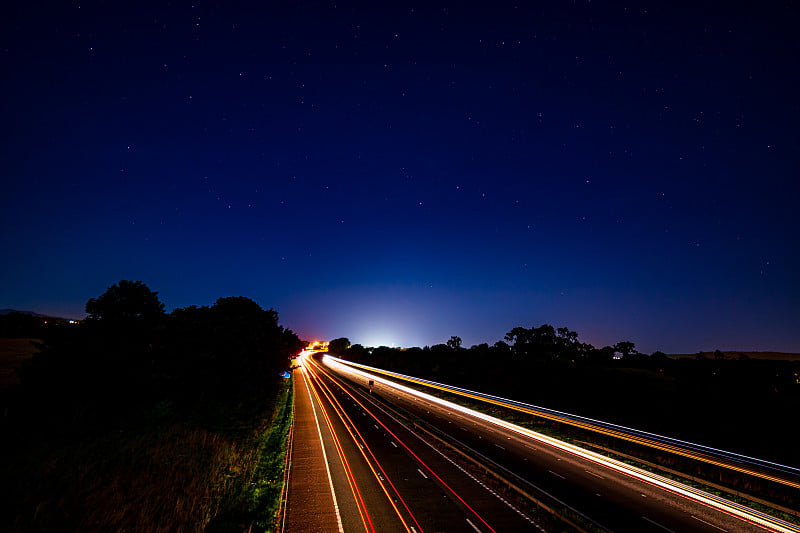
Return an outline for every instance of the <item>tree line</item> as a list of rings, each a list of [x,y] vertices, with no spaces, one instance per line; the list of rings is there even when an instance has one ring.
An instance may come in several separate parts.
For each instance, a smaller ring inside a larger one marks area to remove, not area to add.
[[[63,324],[40,330],[43,338],[38,351],[20,370],[24,401],[19,407],[29,415],[35,410],[35,419],[43,417],[97,424],[129,416],[176,417],[233,431],[256,423],[264,413],[276,391],[280,372],[288,368],[290,358],[300,350],[303,344],[295,333],[279,325],[277,311],[263,308],[247,297],[220,297],[213,305],[183,307],[167,313],[156,292],[140,281],[122,280],[86,303],[87,318],[77,324]]]
[[[694,357],[672,358],[659,351],[649,354],[640,353],[633,342],[625,341],[599,348],[580,341],[576,331],[544,324],[538,327],[515,327],[494,344],[482,343],[466,348],[458,336],[451,337],[446,343],[405,349],[351,345],[347,338],[333,339],[329,345],[329,353],[351,361],[622,424],[773,459],[790,464],[800,464],[800,451],[794,444],[790,420],[800,407],[800,361],[783,361],[752,359],[741,354],[727,356],[720,351],[699,353]],[[769,429],[777,437],[766,442],[758,431],[742,431],[742,420]]]
[[[597,348],[590,344],[579,341],[578,333],[565,327],[556,328],[546,323],[538,327],[514,327],[500,340],[491,345],[483,343],[464,348],[460,337],[452,335],[446,343],[420,348],[395,349],[386,347],[366,348],[358,344],[351,345],[348,338],[340,338],[330,341],[329,353],[360,362],[367,360],[383,360],[392,365],[399,356],[404,365],[410,365],[420,368],[453,366],[452,371],[472,364],[485,365],[488,360],[494,360],[518,363],[603,363],[618,359],[630,362],[650,359],[660,361],[666,360],[666,355],[658,350],[649,356],[636,350],[635,343],[628,341],[621,341],[613,345]]]

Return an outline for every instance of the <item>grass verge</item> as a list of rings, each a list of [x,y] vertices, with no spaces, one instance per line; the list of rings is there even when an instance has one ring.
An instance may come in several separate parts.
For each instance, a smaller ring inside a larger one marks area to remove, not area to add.
[[[245,529],[251,532],[268,532],[276,529],[277,519],[285,479],[284,472],[288,447],[288,439],[293,417],[293,389],[291,380],[285,380],[282,385],[277,397],[272,418],[269,424],[252,438],[251,445],[254,452],[253,461],[245,475],[239,476],[237,486],[231,492],[231,496],[225,508],[209,525],[208,529],[212,531],[240,531]]]
[[[252,515],[251,523],[260,530],[269,531],[275,529],[277,514],[279,510],[285,477],[286,455],[288,451],[288,440],[293,418],[293,389],[291,380],[287,380],[280,394],[276,408],[276,414],[271,425],[261,436],[259,453],[260,457],[255,472],[255,478],[247,489],[250,511]]]
[[[280,500],[288,432],[292,418],[292,392],[291,380],[282,383],[272,408],[259,429],[235,436],[186,423],[173,421],[121,428],[79,437],[52,433],[42,438],[21,441],[5,450],[0,466],[4,472],[0,495],[4,503],[0,512],[0,531],[118,531],[141,532],[179,531],[272,531]]]

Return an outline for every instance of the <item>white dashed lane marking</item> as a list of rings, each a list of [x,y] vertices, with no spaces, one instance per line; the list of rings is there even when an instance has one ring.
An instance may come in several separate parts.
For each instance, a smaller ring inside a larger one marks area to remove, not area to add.
[[[692,518],[701,522],[707,525],[715,528],[721,531],[726,532],[728,531],[724,529],[711,523],[704,520],[694,515],[691,515]]]
[[[540,532],[545,533],[547,532],[536,522],[495,491],[465,469],[417,434],[412,431],[410,432],[443,458],[490,493],[497,498]],[[399,421],[390,414],[383,411],[387,416],[399,424]],[[417,469],[420,474],[423,478],[428,479],[428,477],[421,469]],[[480,532],[480,529],[477,528],[470,522],[473,528]],[[473,422],[474,426],[480,424]],[[461,428],[468,432],[466,428]],[[482,438],[479,434],[477,438]]]
[[[605,477],[588,470],[586,470],[584,471],[591,475],[600,479],[605,479]]]
[[[480,529],[471,522],[470,519],[466,519],[466,521],[473,529],[479,533],[482,533]]]
[[[648,522],[661,528],[666,531],[670,532],[671,533],[675,533],[674,531],[659,523],[645,516],[641,517]]]

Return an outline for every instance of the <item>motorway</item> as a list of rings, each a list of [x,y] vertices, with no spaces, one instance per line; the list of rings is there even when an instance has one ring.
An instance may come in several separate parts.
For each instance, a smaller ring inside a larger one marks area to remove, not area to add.
[[[354,426],[369,436],[370,444],[380,451],[381,466],[405,484],[419,468],[418,477],[427,471],[413,460],[399,463],[401,454],[389,455],[401,436],[404,443],[413,444],[414,452],[426,450],[425,461],[431,461],[438,473],[438,488],[453,507],[438,506],[419,513],[431,527],[420,527],[415,530],[460,530],[452,525],[471,519],[465,531],[509,531],[536,530],[537,526],[526,519],[512,526],[513,518],[523,518],[526,509],[511,510],[485,488],[482,494],[463,479],[463,473],[423,441],[424,437],[395,422],[392,426],[390,415],[362,391],[372,379],[374,383],[374,395],[431,425],[460,443],[493,469],[543,501],[557,502],[579,519],[580,528],[604,531],[685,531],[718,532],[776,531],[797,532],[800,528],[700,491],[597,455],[562,442],[492,418],[340,363],[327,355],[320,360],[305,357],[306,369],[333,398],[339,398],[344,411],[350,414]],[[408,498],[402,490],[409,511],[413,511],[430,496],[415,492],[423,487],[416,487]],[[447,484],[470,496],[462,502],[452,495],[447,499]],[[407,524],[422,525],[423,521],[406,520]],[[474,479],[471,484],[480,487]]]
[[[543,531],[533,519],[425,441],[363,394],[326,376],[325,371],[308,356],[300,356],[296,395],[307,395],[318,425],[317,430],[323,445],[330,481],[330,490],[321,490],[317,495],[319,500],[335,508],[336,519],[308,527],[312,518],[297,505],[292,506],[291,487],[285,531],[311,530],[326,531],[406,532],[415,533],[443,531],[462,532]]]
[[[547,419],[565,425],[631,442],[643,446],[684,457],[786,486],[789,488],[800,489],[800,468],[793,467],[699,444],[673,438],[619,425],[496,396],[359,364],[339,360],[356,368],[387,376],[391,379],[414,384],[430,390],[437,390],[532,415],[538,419]]]

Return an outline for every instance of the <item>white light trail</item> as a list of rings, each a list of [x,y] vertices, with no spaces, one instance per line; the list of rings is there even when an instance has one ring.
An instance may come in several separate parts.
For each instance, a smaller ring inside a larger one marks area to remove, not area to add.
[[[338,372],[354,374],[383,384],[408,394],[484,421],[590,461],[598,465],[611,469],[725,513],[758,525],[771,531],[783,533],[800,533],[800,527],[739,504],[644,470],[594,452],[468,408],[394,382],[377,375],[354,368],[345,362],[327,355],[322,362]]]

